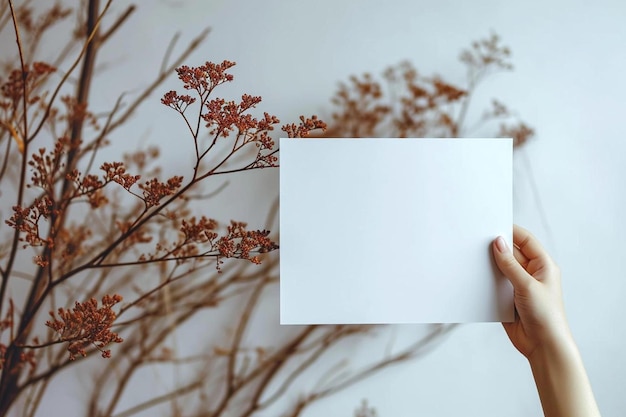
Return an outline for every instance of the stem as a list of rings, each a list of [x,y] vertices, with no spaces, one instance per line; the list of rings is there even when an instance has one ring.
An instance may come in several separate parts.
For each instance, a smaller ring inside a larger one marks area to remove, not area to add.
[[[470,78],[466,96],[462,103],[461,108],[456,124],[457,130],[456,134],[462,133],[462,127],[465,121],[465,119],[469,106],[470,101],[475,87],[475,81]]]
[[[125,11],[113,24],[105,33],[103,33],[99,40],[102,43],[106,42],[111,36],[130,16],[136,9],[136,5],[130,5]]]
[[[14,347],[12,339],[11,344],[5,353],[3,367],[0,379],[0,415],[5,415],[11,405],[20,393],[16,388],[18,374],[12,372],[20,360],[19,350]],[[23,140],[24,144],[17,200],[17,205],[21,207],[23,199],[27,162],[26,158],[28,146],[26,139],[28,131],[27,114],[27,93],[26,88],[27,75],[20,35],[14,8],[13,1],[9,0],[9,4],[13,23],[20,60],[22,72],[23,92],[23,117],[24,125]],[[20,233],[17,227],[14,232],[8,262],[6,267],[3,271],[2,282],[0,285],[0,314],[2,314],[5,295],[9,279],[16,256]]]
[[[27,72],[23,52],[20,33],[14,8],[13,1],[9,0],[9,4],[11,12],[11,16],[13,23],[21,66],[23,87],[22,91],[23,111],[23,120],[24,128],[22,140],[24,148],[22,154],[22,160],[17,199],[16,205],[21,207],[24,196],[23,190],[26,179],[28,142],[26,139],[28,134],[27,107],[27,87],[26,83],[27,79]],[[2,281],[0,285],[0,314],[2,314],[5,295],[6,290],[15,259],[19,241],[19,230],[15,229],[13,236],[10,252],[7,265],[3,272]],[[4,380],[4,371],[2,374]]]
[[[204,385],[204,381],[200,379],[191,383],[176,389],[170,392],[154,398],[132,407],[124,411],[114,415],[113,417],[128,417],[158,405],[194,391],[195,390],[200,388]]]
[[[209,416],[214,417],[221,416],[237,392],[257,377],[264,373],[267,369],[267,374],[260,383],[263,387],[269,383],[273,376],[284,364],[289,358],[317,327],[314,325],[309,325],[302,331],[290,342],[282,349],[275,354],[272,358],[247,375],[245,379],[239,381],[231,391],[227,390],[224,396],[215,410],[210,412]]]
[[[78,106],[87,106],[94,71],[96,56],[100,42],[98,27],[98,22],[99,0],[90,0],[88,5],[87,28],[87,33],[93,34],[93,41],[88,43],[84,56],[82,69],[77,90],[76,101]],[[70,172],[74,169],[75,165],[84,124],[84,118],[79,118],[74,120],[70,120],[70,148],[67,155],[66,172]],[[64,179],[61,197],[63,201],[66,199],[71,183],[68,179]],[[60,220],[60,227],[64,221],[64,215]]]
[[[232,392],[236,383],[235,369],[237,360],[237,355],[240,349],[241,340],[246,329],[251,315],[258,301],[263,289],[267,282],[264,278],[256,286],[246,305],[241,317],[234,336],[230,352],[229,353],[227,373],[227,392]]]
[[[30,332],[32,322],[51,287],[44,279],[47,269],[40,267],[28,294],[16,335],[7,348],[0,385],[0,416],[6,415],[9,409],[21,392],[22,387],[18,387],[18,381],[21,375],[21,371],[15,372],[20,362],[21,347]],[[27,169],[27,150],[29,142],[36,136],[47,119],[56,96],[69,75],[85,55],[85,60],[78,93],[80,102],[86,98],[89,89],[95,56],[95,47],[91,42],[96,36],[99,23],[113,0],[108,1],[102,13],[98,14],[99,0],[91,0],[89,4],[89,11],[86,44],[77,59],[58,85],[39,124],[33,133],[29,135],[26,110],[27,100],[26,83],[24,79],[24,116],[24,129],[23,136],[24,148],[18,195],[18,206],[22,205],[25,186],[25,177]],[[20,232],[16,229],[7,267],[0,288],[0,312],[13,262],[16,258],[17,244]],[[23,74],[25,74],[25,67],[18,27],[13,7],[13,1],[9,0],[12,13]],[[63,224],[68,210],[62,210],[59,218],[52,217],[50,235],[52,239]],[[72,127],[72,143],[77,144],[82,130],[82,121],[75,121]],[[73,157],[76,153],[76,144],[68,154],[68,171],[73,165]],[[51,249],[47,246],[44,251],[44,257],[50,257]],[[64,180],[64,195],[69,187],[68,180]]]

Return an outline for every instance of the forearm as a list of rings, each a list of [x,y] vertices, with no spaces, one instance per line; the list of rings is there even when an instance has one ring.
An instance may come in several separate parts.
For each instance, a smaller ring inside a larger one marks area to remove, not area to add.
[[[599,417],[600,415],[580,354],[573,340],[569,337],[556,343],[538,348],[529,359],[541,401],[545,417]]]

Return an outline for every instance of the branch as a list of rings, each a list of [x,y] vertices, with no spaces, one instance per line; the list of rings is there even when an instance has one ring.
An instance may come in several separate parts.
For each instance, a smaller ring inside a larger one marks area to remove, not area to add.
[[[210,413],[211,416],[219,416],[224,412],[230,401],[240,389],[269,369],[268,374],[261,382],[261,385],[267,385],[271,379],[273,374],[279,370],[286,361],[290,354],[295,351],[318,326],[313,325],[309,325],[286,345],[281,350],[277,352],[266,362],[260,365],[237,384],[230,393],[227,389],[224,396],[215,410]]]
[[[108,0],[103,11],[98,16],[98,0],[91,0],[89,4],[89,8],[90,16],[88,17],[89,31],[88,29],[89,36],[80,55],[58,85],[50,101],[45,114],[36,130],[27,141],[25,135],[25,147],[37,134],[46,120],[54,100],[64,82],[79,63],[83,55],[88,62],[87,54],[91,57],[89,60],[93,60],[92,42],[96,36],[100,22],[111,4],[112,0]],[[44,268],[39,268],[35,280],[31,287],[20,323],[18,333],[16,340],[21,340],[28,331],[34,317],[45,299],[46,292],[52,289],[51,283],[43,284],[41,280],[44,274]],[[81,86],[79,89],[79,98],[85,94],[88,89],[90,77],[90,72],[94,63],[85,62],[83,70],[84,76],[81,81]],[[74,123],[72,126],[72,141],[78,140],[75,132],[80,132],[80,127]],[[68,170],[72,162],[72,153],[76,151],[71,149],[68,153]],[[50,220],[50,230],[60,229],[54,220]],[[24,168],[21,173],[25,176],[26,168]],[[63,220],[62,217],[58,222],[62,224]],[[64,189],[68,181],[65,180]],[[46,247],[46,251],[51,250]],[[51,269],[51,264],[47,267]],[[20,189],[26,188],[21,186]]]
[[[106,32],[101,35],[100,39],[99,39],[101,43],[105,43],[111,36],[130,16],[136,9],[136,5],[130,5],[125,11],[113,24]]]
[[[253,310],[257,303],[264,287],[267,283],[267,279],[262,279],[255,287],[245,307],[238,324],[233,340],[230,352],[229,353],[227,373],[227,392],[232,392],[235,385],[235,370],[237,359],[237,354],[239,351],[242,338]]]
[[[347,336],[358,333],[348,330],[346,333],[344,326],[337,326],[330,334],[325,336],[318,345],[317,349],[312,353],[292,372],[287,376],[279,387],[270,398],[261,403],[259,401],[265,389],[258,391],[248,411],[244,416],[250,416],[256,410],[266,408],[280,398],[289,388],[294,380],[319,359],[323,353],[327,352],[330,347]],[[327,339],[330,335],[330,340]]]
[[[167,67],[167,63],[169,60],[172,52],[177,42],[180,37],[180,32],[177,32],[172,38],[169,43],[163,58],[162,63],[160,69],[160,73],[164,73],[168,72]]]
[[[394,364],[406,361],[425,353],[428,348],[430,348],[435,340],[452,330],[457,325],[436,325],[434,330],[424,337],[401,352],[367,367],[338,383],[316,393],[310,395],[315,399],[319,399],[333,394],[366,378],[380,370]]]
[[[113,108],[108,116],[104,126],[100,134],[93,143],[93,148],[91,152],[91,156],[86,168],[84,172],[88,174],[91,170],[98,150],[106,134],[108,133],[111,122],[115,114],[119,108],[124,94],[123,94],[117,99]]]
[[[132,407],[120,413],[114,415],[113,417],[128,417],[135,414],[176,398],[194,391],[195,390],[201,388],[204,384],[204,380],[201,378],[196,381],[188,384],[170,392],[154,398]]]
[[[10,155],[11,143],[11,139],[10,135],[7,139],[7,143],[4,156],[2,163],[2,167],[0,169],[0,179],[1,181],[6,172],[8,165]]]
[[[32,345],[26,344],[22,344],[16,345],[20,348],[29,349],[39,349],[71,341],[73,341],[69,339],[67,340],[58,339],[60,340],[55,340],[40,344]]]
[[[26,80],[27,74],[22,47],[21,39],[13,2],[12,0],[9,0],[9,4],[14,28],[21,66],[22,78],[23,121],[24,121],[22,162],[18,190],[17,202],[16,205],[21,207],[23,200],[23,192],[26,179],[27,156],[28,141],[26,140],[28,131],[27,112],[27,85]],[[0,286],[0,314],[3,310],[4,298],[11,272],[12,267],[16,257],[20,233],[18,229],[14,230],[11,247],[6,268],[4,268],[2,279]],[[2,372],[2,380],[4,380],[5,372]]]
[[[55,89],[51,97],[41,120],[34,132],[28,137],[27,141],[31,141],[39,132],[45,123],[50,113],[53,104],[62,87],[68,79],[70,75],[80,63],[88,48],[94,39],[101,21],[103,17],[106,13],[112,2],[112,0],[108,0],[103,10],[98,17],[95,23],[94,30],[89,35],[83,46],[81,51],[73,63],[63,77]]]
[[[143,365],[150,362],[144,362],[143,358],[147,356],[159,346],[172,331],[180,326],[199,311],[198,305],[191,305],[189,309],[181,314],[172,321],[171,325],[168,325],[157,333],[151,328],[151,335],[156,335],[149,340],[144,339],[145,345],[140,345],[140,351],[136,359],[132,360],[128,370],[120,378],[116,387],[115,392],[104,414],[106,416],[111,415],[124,390],[132,375],[140,365]],[[128,348],[136,347],[138,343],[128,343],[132,341],[126,340]],[[107,376],[111,373],[104,371]],[[95,396],[100,392],[94,392]]]
[[[185,273],[176,277],[171,277],[161,283],[155,287],[141,295],[136,299],[130,303],[121,308],[117,315],[117,319],[125,312],[136,305],[165,287],[181,279],[186,277],[188,274]],[[124,326],[136,320],[132,319],[130,321],[114,324],[117,326]]]
[[[99,21],[98,17],[99,5],[99,0],[90,0],[88,8],[87,25],[87,33],[91,33],[93,37],[93,41],[88,43],[85,51],[82,69],[77,90],[76,101],[78,105],[86,105],[88,101],[91,86],[97,51],[100,40],[98,35],[99,29]],[[67,153],[65,173],[69,173],[74,169],[79,146],[78,145],[81,139],[84,123],[84,118],[78,118],[69,121],[71,133],[70,138],[70,147]],[[68,178],[64,178],[61,195],[62,200],[68,199],[68,194],[71,182]],[[66,210],[64,210],[59,220],[59,230],[64,223]]]

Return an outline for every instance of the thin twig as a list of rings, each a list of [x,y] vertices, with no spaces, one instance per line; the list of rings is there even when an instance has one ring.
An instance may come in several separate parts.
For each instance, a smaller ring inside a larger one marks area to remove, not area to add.
[[[90,173],[92,167],[97,153],[105,136],[108,132],[109,127],[114,116],[121,104],[124,94],[121,94],[118,98],[113,108],[109,114],[100,134],[95,141],[93,149],[91,150],[91,154],[90,159],[85,170],[85,173]]]
[[[268,282],[263,278],[255,287],[242,313],[234,335],[232,345],[229,353],[226,382],[228,392],[232,392],[235,386],[236,382],[235,367],[236,369],[237,358],[240,348],[241,341],[250,319],[252,313],[258,301],[263,289]]]
[[[362,380],[378,371],[391,365],[406,361],[414,358],[426,352],[430,348],[436,340],[456,327],[455,325],[436,325],[432,331],[418,341],[402,351],[394,355],[365,368],[348,378],[314,394],[317,399],[328,396],[346,388],[351,385]]]
[[[168,72],[167,67],[167,63],[169,60],[176,44],[181,34],[180,32],[177,32],[172,38],[169,43],[163,58],[159,72],[162,74]]]
[[[100,43],[105,43],[115,32],[130,16],[136,9],[136,5],[130,5],[123,14],[118,17],[118,18],[107,31],[102,34],[99,39]]]
[[[200,379],[176,389],[170,392],[153,398],[117,414],[113,415],[113,417],[128,417],[158,405],[194,391],[204,385],[204,382],[201,377]]]
[[[0,169],[0,179],[1,181],[6,172],[8,165],[10,154],[11,145],[12,141],[9,135],[7,138],[7,143],[4,156],[3,159],[2,166]],[[8,129],[5,130],[8,132]]]
[[[231,392],[226,392],[216,408],[209,414],[212,416],[219,416],[224,412],[236,393],[249,383],[267,371],[266,377],[259,383],[266,386],[272,378],[274,373],[278,371],[289,357],[309,336],[318,326],[311,325],[306,327],[280,350],[265,362],[261,364],[254,370],[248,374],[245,378],[241,379]]]
[[[346,333],[339,329],[339,331],[333,330],[332,332],[338,334],[331,334],[332,338],[328,339],[329,334],[323,338],[324,342],[317,344],[317,348],[304,360],[284,379],[279,387],[270,398],[266,399],[263,403],[259,403],[264,390],[259,392],[255,395],[248,412],[242,416],[249,416],[256,410],[264,409],[279,399],[289,388],[295,379],[318,360],[323,354],[327,352],[332,345],[342,340],[344,336],[346,336],[357,333]]]
[[[14,8],[13,1],[9,0],[9,4],[16,38],[22,73],[22,90],[24,131],[22,133],[23,147],[21,168],[16,206],[21,206],[24,198],[24,187],[26,179],[27,156],[28,145],[26,138],[28,133],[27,110],[27,77],[28,75],[24,58],[19,28]],[[7,264],[3,271],[2,282],[0,285],[0,314],[3,310],[5,293],[16,256],[18,245],[20,232],[17,227],[13,234],[12,242]],[[6,372],[3,371],[0,386],[4,386],[5,376]]]

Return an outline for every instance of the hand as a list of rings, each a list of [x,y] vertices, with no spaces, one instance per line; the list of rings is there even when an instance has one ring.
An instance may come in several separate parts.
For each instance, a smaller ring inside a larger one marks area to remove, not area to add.
[[[509,249],[504,239],[500,236],[492,243],[495,260],[499,268],[514,286],[514,301],[517,313],[515,321],[511,323],[503,323],[506,332],[514,345],[529,361],[535,380],[545,417],[600,417],[600,412],[596,403],[580,354],[569,329],[563,306],[559,269],[547,253],[530,233],[521,227],[514,226],[513,235],[513,252]]]
[[[514,288],[514,302],[517,313],[515,322],[502,324],[514,346],[529,360],[539,346],[551,346],[568,341],[571,337],[563,306],[560,279],[560,270],[540,244],[528,231],[518,226],[514,226],[513,235],[513,253],[509,248],[502,236],[493,241],[493,249],[495,260],[499,268],[510,281]]]

